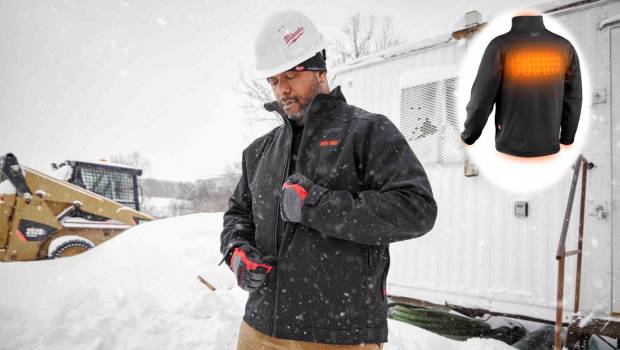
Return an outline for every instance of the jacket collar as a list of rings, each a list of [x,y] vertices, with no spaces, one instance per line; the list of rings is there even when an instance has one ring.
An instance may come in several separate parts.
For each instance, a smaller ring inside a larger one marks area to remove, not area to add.
[[[542,16],[516,16],[512,18],[512,26],[511,30],[522,30],[537,31],[544,30],[545,28]]]
[[[342,95],[341,87],[337,85],[329,94],[319,93],[311,102],[309,111],[309,115],[317,114],[318,113],[330,109],[330,107],[334,105],[334,102],[338,101],[347,102],[343,94]],[[276,101],[272,101],[264,104],[264,108],[268,111],[272,112],[274,111],[278,112],[280,116],[284,119],[285,124],[290,124],[290,120],[284,111]]]

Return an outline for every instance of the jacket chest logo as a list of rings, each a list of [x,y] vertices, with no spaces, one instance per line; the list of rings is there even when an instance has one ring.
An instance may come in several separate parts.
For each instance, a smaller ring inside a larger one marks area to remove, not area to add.
[[[321,148],[330,147],[334,147],[338,145],[340,143],[341,135],[342,128],[333,128],[329,129],[326,129],[321,138],[319,141],[319,145]]]
[[[338,145],[339,141],[340,140],[335,140],[332,139],[328,140],[322,140],[319,142],[319,146],[322,147],[334,146]]]

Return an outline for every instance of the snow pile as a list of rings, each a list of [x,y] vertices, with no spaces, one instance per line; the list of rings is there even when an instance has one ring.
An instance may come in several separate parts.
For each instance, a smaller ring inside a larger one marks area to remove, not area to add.
[[[71,177],[73,174],[73,168],[70,166],[66,164],[62,164],[56,169],[52,169],[51,171],[43,172],[59,180],[64,181],[68,181]]]
[[[0,263],[0,340],[0,348],[14,349],[235,349],[239,327],[247,294],[236,286],[231,273],[224,265],[219,266],[219,236],[223,215],[217,214],[197,214],[145,223],[132,229],[88,252],[74,257],[47,261]],[[457,342],[397,321],[390,320],[389,342],[383,349],[463,349],[511,349],[508,345],[492,340],[473,339],[466,342]],[[196,279],[199,274],[218,289],[213,292]]]
[[[0,194],[10,195],[15,194],[16,194],[16,189],[8,179],[1,182],[0,183]]]

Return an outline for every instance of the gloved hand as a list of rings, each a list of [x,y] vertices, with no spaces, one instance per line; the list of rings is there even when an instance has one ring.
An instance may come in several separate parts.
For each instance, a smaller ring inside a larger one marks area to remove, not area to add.
[[[294,174],[289,176],[284,183],[280,192],[280,212],[284,221],[295,222],[300,222],[302,215],[302,209],[304,201],[313,185],[313,182],[306,177],[300,174]]]
[[[251,293],[258,289],[263,284],[267,274],[271,272],[275,258],[265,256],[256,248],[250,245],[246,244],[235,248],[234,248],[230,259],[229,266],[236,276],[237,284],[243,289]]]

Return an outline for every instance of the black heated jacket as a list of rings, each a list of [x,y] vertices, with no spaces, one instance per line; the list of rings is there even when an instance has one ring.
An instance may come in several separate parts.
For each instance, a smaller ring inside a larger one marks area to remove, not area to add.
[[[578,126],[582,100],[579,62],[575,49],[568,40],[547,30],[544,26],[542,16],[517,16],[512,19],[512,27],[510,31],[493,39],[484,52],[477,76],[471,90],[471,98],[467,106],[467,117],[461,138],[467,144],[473,144],[480,136],[494,105],[496,109],[495,114],[495,137],[496,149],[501,152],[517,156],[541,156],[555,153],[560,150],[560,143],[568,145],[572,143]]]
[[[418,237],[430,231],[435,222],[437,207],[425,172],[401,133],[388,118],[348,105],[338,86],[329,94],[320,94],[312,101],[300,143],[295,172],[302,174],[314,182],[302,209],[302,223],[282,222],[279,211],[279,191],[286,177],[291,155],[292,128],[289,120],[275,101],[264,106],[269,110],[279,112],[285,123],[254,141],[243,151],[242,174],[224,215],[224,227],[221,237],[221,252],[226,257],[232,247],[248,242],[266,254],[277,257],[278,261],[262,287],[248,296],[243,319],[260,332],[278,338],[337,344],[382,343],[387,341],[387,305],[384,291],[389,265],[389,243]]]

